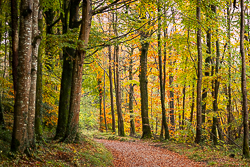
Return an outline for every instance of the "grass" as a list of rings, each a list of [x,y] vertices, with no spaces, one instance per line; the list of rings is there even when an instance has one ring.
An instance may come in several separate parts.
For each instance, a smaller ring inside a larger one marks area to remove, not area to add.
[[[56,141],[50,140],[44,143],[37,145],[36,151],[31,153],[31,157],[24,154],[14,154],[10,152],[10,146],[9,141],[7,142],[0,139],[0,149],[1,147],[0,156],[0,166],[59,166],[97,166],[95,167],[104,166],[112,166],[112,154],[108,151],[106,149],[102,144],[96,142],[92,139],[85,135],[81,135],[79,143],[68,144]],[[4,147],[4,151],[2,150]]]
[[[204,143],[200,145],[195,144],[179,143],[175,141],[165,141],[161,143],[161,147],[165,148],[171,151],[184,155],[190,159],[194,160],[195,161],[203,162],[207,163],[208,166],[250,166],[250,160],[242,158],[241,151],[240,153],[241,150],[228,145],[222,145],[214,146],[207,143],[206,144]],[[230,158],[229,155],[231,154],[235,154],[235,158]]]
[[[125,137],[119,136],[113,133],[109,133],[108,131],[108,133],[104,132],[103,133],[98,131],[96,131],[92,133],[92,137],[95,138],[100,139],[113,140],[124,141],[131,142],[135,142],[135,141],[140,139],[132,137],[128,136],[123,136]]]

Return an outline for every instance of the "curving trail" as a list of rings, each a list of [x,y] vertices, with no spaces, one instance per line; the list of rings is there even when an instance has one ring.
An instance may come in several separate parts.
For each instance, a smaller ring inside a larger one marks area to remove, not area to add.
[[[201,162],[195,162],[191,160],[186,157],[170,151],[163,148],[161,148],[153,146],[155,144],[143,142],[124,142],[112,140],[96,139],[94,139],[98,142],[103,143],[108,150],[112,153],[114,158],[113,162],[115,167],[137,167],[135,166],[144,167],[195,167],[206,166],[206,164]]]

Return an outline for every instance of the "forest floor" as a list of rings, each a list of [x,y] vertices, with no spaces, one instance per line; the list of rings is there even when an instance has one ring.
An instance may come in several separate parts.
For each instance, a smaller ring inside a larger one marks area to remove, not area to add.
[[[102,143],[113,155],[113,163],[115,167],[130,167],[139,166],[143,167],[152,166],[156,167],[165,166],[219,166],[246,166],[250,166],[250,160],[242,158],[241,149],[235,148],[236,147],[224,144],[214,146],[214,145],[208,143],[204,143],[199,145],[192,143],[184,143],[176,141],[167,141],[152,140],[150,139],[146,140],[142,140],[137,138],[125,137],[120,137],[115,135],[102,133],[103,134],[98,134],[93,136],[96,142]],[[231,157],[232,154],[235,157]]]
[[[40,143],[37,143],[35,151],[29,153],[29,155],[25,154],[12,153],[10,150],[11,135],[10,131],[2,131],[0,128],[0,167],[33,167],[37,166],[46,167],[75,167],[73,166],[80,167],[87,167],[94,166],[99,167],[112,166],[112,154],[101,144],[93,141],[93,139],[83,135],[80,136],[80,141],[76,143],[65,143],[57,141],[52,140],[52,138],[48,139],[44,139],[44,141]]]
[[[133,167],[137,166],[150,167],[189,167],[204,166],[207,164],[203,162],[196,162],[189,159],[183,155],[180,155],[176,153],[170,151],[166,149],[160,147],[156,147],[158,143],[146,142],[136,141],[130,142],[118,141],[114,140],[96,139],[97,142],[103,143],[106,148],[112,153],[113,157],[114,158],[113,163],[115,167]]]

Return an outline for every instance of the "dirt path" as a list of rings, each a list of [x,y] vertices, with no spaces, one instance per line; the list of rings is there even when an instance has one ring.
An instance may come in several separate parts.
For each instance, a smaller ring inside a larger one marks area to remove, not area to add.
[[[192,167],[205,166],[205,164],[197,162],[190,160],[184,156],[178,154],[170,151],[163,148],[155,147],[152,143],[132,142],[124,142],[112,140],[96,139],[97,142],[103,143],[108,150],[112,153],[114,158],[113,162],[115,167],[133,167],[137,166],[144,167]]]

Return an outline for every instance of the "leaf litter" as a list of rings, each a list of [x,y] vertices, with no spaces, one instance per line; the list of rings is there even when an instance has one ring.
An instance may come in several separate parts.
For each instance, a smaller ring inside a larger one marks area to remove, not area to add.
[[[195,167],[206,166],[206,163],[202,162],[196,162],[189,159],[183,155],[180,155],[163,148],[159,147],[155,147],[153,143],[147,142],[135,141],[137,142],[123,142],[114,140],[96,139],[94,139],[98,142],[103,143],[106,148],[112,153],[114,160],[113,158],[113,163],[115,167],[133,167],[137,166],[144,167]]]

